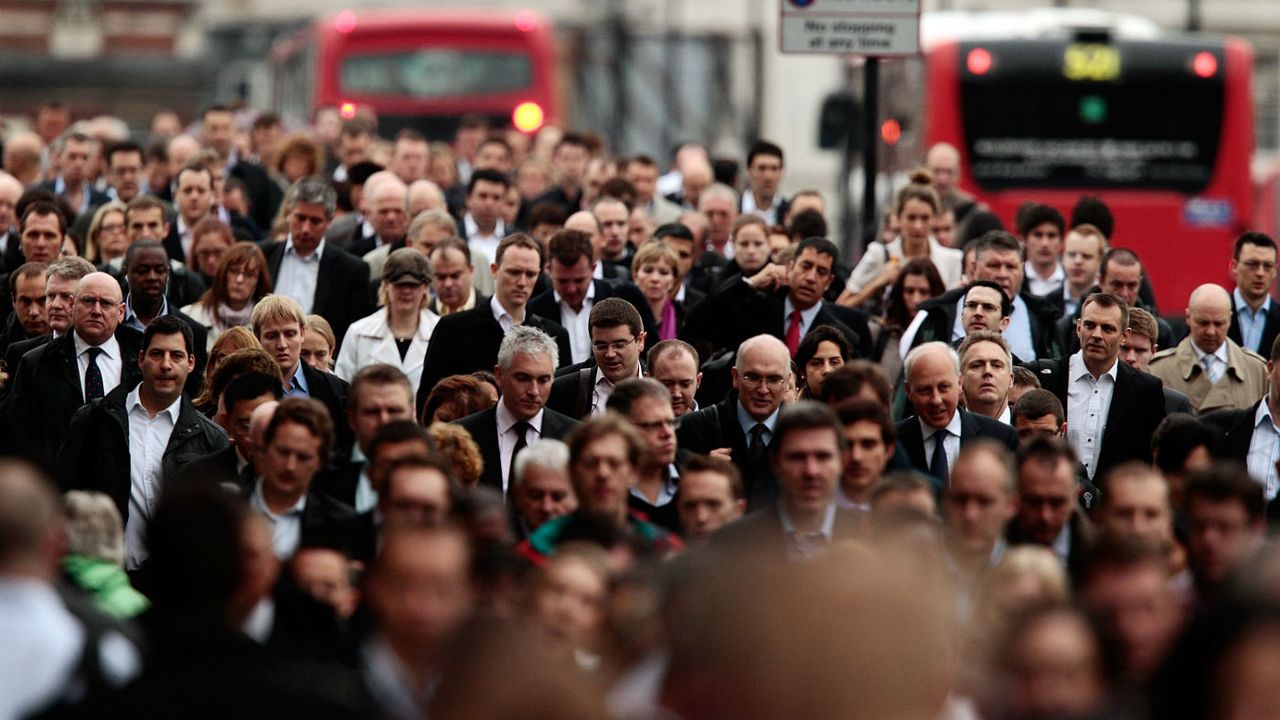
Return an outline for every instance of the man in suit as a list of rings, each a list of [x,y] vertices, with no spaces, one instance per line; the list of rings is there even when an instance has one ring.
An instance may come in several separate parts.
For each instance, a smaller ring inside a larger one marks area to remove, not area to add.
[[[19,237],[21,256],[17,265],[29,262],[50,263],[59,258],[66,233],[66,223],[60,209],[49,201],[36,201],[29,205],[22,216]],[[9,317],[14,309],[8,293],[0,291],[0,322]],[[0,276],[0,288],[8,288],[11,272]]]
[[[603,240],[603,232],[600,222],[591,211],[584,210],[572,213],[564,222],[563,229],[581,232],[589,236],[593,253],[593,266],[591,272],[591,278],[615,285],[630,280],[629,268],[622,265],[602,263],[600,259]]]
[[[481,295],[474,286],[473,280],[476,268],[473,263],[473,257],[464,241],[450,236],[439,241],[429,255],[436,272],[432,283],[433,298],[427,308],[442,317],[453,313],[486,305],[489,301],[489,296]]]
[[[94,272],[79,280],[75,293],[72,325],[73,331],[28,352],[12,373],[6,412],[12,430],[11,449],[52,467],[73,415],[85,403],[103,397],[120,385],[131,387],[140,377],[138,360],[143,334],[122,324],[124,309],[119,284],[109,274]]]
[[[1270,293],[1277,274],[1277,247],[1273,239],[1263,233],[1249,232],[1240,236],[1235,243],[1231,270],[1236,280],[1236,287],[1232,294],[1231,320],[1228,337],[1243,348],[1266,356],[1280,331],[1280,304],[1273,302]]]
[[[747,171],[750,181],[749,188],[741,194],[740,209],[742,214],[754,213],[764,218],[769,225],[782,225],[788,216],[789,202],[779,191],[784,169],[783,151],[778,145],[764,140],[758,140],[749,148],[747,160]]]
[[[287,210],[289,235],[285,242],[277,242],[264,249],[275,292],[293,298],[306,314],[319,314],[327,319],[340,343],[351,323],[369,314],[370,300],[368,292],[369,268],[359,257],[325,243],[324,234],[336,208],[336,194],[328,181],[318,177],[308,177],[298,181],[291,190],[291,203]]]
[[[392,173],[384,172],[370,178],[362,199],[367,221],[373,230],[372,234],[355,238],[343,249],[360,258],[377,248],[387,246],[391,251],[405,246],[405,238],[408,227],[408,186]]]
[[[241,495],[251,491],[254,477],[252,443],[250,431],[250,419],[255,409],[266,403],[281,400],[283,392],[279,378],[259,373],[249,373],[233,379],[223,392],[214,420],[226,433],[229,439],[227,447],[190,462],[179,471],[178,480],[183,483],[200,482],[231,489]]]
[[[12,302],[13,312],[3,324],[3,330],[0,334],[0,352],[5,351],[12,344],[47,334],[49,330],[45,305],[47,264],[31,262],[21,265],[9,274],[6,289]]]
[[[150,195],[137,195],[129,202],[125,211],[125,228],[127,241],[130,245],[145,240],[161,241],[169,258],[169,278],[167,294],[168,302],[176,307],[183,307],[196,301],[205,291],[204,281],[198,272],[190,269],[181,262],[173,258],[173,253],[181,250],[181,243],[171,229],[172,225],[167,219],[168,210],[165,204]],[[118,275],[123,263],[123,257],[103,263],[103,271]],[[125,280],[120,274],[117,278],[124,288]]]
[[[175,215],[164,239],[165,248],[171,259],[179,263],[186,263],[195,241],[194,228],[201,221],[208,217],[219,217],[231,230],[238,241],[257,241],[261,233],[240,214],[224,210],[217,205],[215,174],[219,169],[198,156],[179,169],[175,182]]]
[[[380,165],[367,161],[362,161],[351,167],[348,173],[347,188],[349,203],[353,210],[337,218],[330,224],[325,233],[326,243],[338,246],[350,252],[358,245],[366,245],[375,234],[373,226],[365,215],[364,192],[368,183],[372,180],[376,182],[376,178],[391,175]]]
[[[694,287],[700,284],[694,276],[695,262],[699,256],[692,230],[676,221],[665,225],[661,225],[653,232],[653,239],[662,241],[674,250],[677,256],[677,288],[672,300],[683,304],[686,309],[694,307],[705,298],[706,293]],[[706,268],[698,268],[698,272],[705,272],[715,275],[727,261],[713,253],[711,257],[719,259],[718,263]]]
[[[594,258],[590,237],[580,231],[560,229],[550,237],[548,270],[552,283],[552,290],[536,295],[529,303],[529,311],[550,321],[560,324],[569,335],[573,363],[581,363],[592,358],[589,321],[592,305],[610,297],[621,297],[639,309],[648,307],[647,302],[637,288],[629,283],[615,284],[591,277]],[[645,331],[655,329],[646,324]]]
[[[233,144],[233,113],[230,108],[220,105],[213,105],[206,108],[202,114],[201,129],[202,141],[205,146],[213,148],[226,163],[225,176],[238,178],[244,183],[246,194],[250,202],[250,216],[258,228],[270,228],[283,197],[281,190],[262,167],[240,157]]]
[[[854,537],[858,518],[853,512],[841,509],[836,500],[836,489],[843,470],[845,438],[834,412],[828,407],[813,401],[802,400],[782,410],[777,424],[775,442],[769,454],[779,485],[779,498],[740,520],[725,526],[713,538],[713,543],[779,561],[802,562],[824,553],[835,541]]]
[[[1084,296],[1100,291],[1112,294],[1125,301],[1129,308],[1141,308],[1151,313],[1156,320],[1158,332],[1158,345],[1165,348],[1172,347],[1177,343],[1171,325],[1157,313],[1154,304],[1144,301],[1147,280],[1140,259],[1132,250],[1117,247],[1106,251],[1102,259],[1098,285]],[[1080,317],[1080,308],[1078,304],[1074,314],[1064,314],[1058,321],[1058,334],[1061,340],[1063,354],[1071,354],[1079,350],[1079,340],[1076,330],[1076,324]]]
[[[514,230],[505,226],[501,212],[502,200],[510,186],[510,181],[507,176],[498,170],[485,168],[474,171],[467,185],[466,212],[458,222],[458,236],[465,240],[471,248],[480,250],[490,264],[495,261],[497,247],[503,237]]]
[[[25,189],[20,181],[8,173],[0,172],[0,272],[8,273],[25,262],[22,252],[16,207]]]
[[[586,170],[591,154],[587,138],[577,132],[566,132],[557,143],[552,156],[552,163],[558,182],[557,186],[552,188],[530,202],[530,207],[534,207],[544,202],[551,202],[561,207],[567,215],[571,215],[583,209],[583,187]]]
[[[734,392],[719,403],[683,416],[678,434],[679,445],[689,451],[703,454],[715,451],[728,455],[741,473],[749,509],[766,506],[776,498],[776,482],[766,456],[775,435],[778,417],[790,368],[790,355],[782,341],[768,335],[760,335],[744,341],[738,349],[735,366],[731,370]]]
[[[1127,460],[1151,461],[1150,439],[1165,415],[1165,399],[1160,380],[1119,361],[1119,350],[1128,322],[1128,309],[1123,299],[1108,293],[1093,293],[1084,300],[1077,332],[1082,349],[1071,356],[1039,361],[1029,366],[1036,374],[1043,388],[1055,394],[1066,410],[1067,437],[1084,465],[1088,478],[1096,483],[1112,467]]]
[[[569,450],[561,440],[547,438],[532,442],[515,460],[510,479],[510,495],[517,537],[523,539],[548,521],[575,511],[578,506],[578,500],[569,477]]]
[[[616,297],[599,301],[591,309],[589,322],[592,357],[589,361],[572,366],[556,377],[552,386],[548,407],[579,420],[603,414],[610,395],[617,384],[644,375],[640,357],[646,336],[639,313],[631,303]]]
[[[677,429],[679,422],[671,408],[670,394],[660,383],[650,378],[634,378],[621,382],[608,400],[608,409],[624,416],[639,430],[646,444],[646,458],[637,469],[637,477],[627,501],[632,509],[643,514],[651,521],[674,532],[680,532],[680,522],[677,505],[680,482],[680,470],[677,463],[678,455]]]
[[[1076,479],[1076,455],[1070,445],[1060,439],[1041,435],[1032,438],[1018,452],[1017,511],[1009,526],[1006,538],[1010,544],[1036,544],[1051,549],[1070,575],[1074,576],[1083,566],[1085,553],[1093,536],[1093,530],[1077,501],[1081,488]]]
[[[971,413],[958,407],[961,391],[959,358],[955,350],[942,342],[930,342],[913,349],[903,363],[907,394],[915,414],[897,424],[898,441],[906,451],[912,468],[933,477],[939,489],[945,489],[961,449],[978,438],[989,438],[1013,450],[1017,448],[1017,434],[1011,427],[991,418]]]
[[[518,452],[532,442],[541,438],[562,439],[576,423],[574,419],[546,407],[559,352],[556,342],[540,329],[528,326],[515,326],[501,341],[494,372],[502,392],[497,405],[454,422],[469,432],[479,447],[485,464],[480,482],[506,494],[510,486],[512,466]]]
[[[194,337],[195,371],[188,376],[187,395],[192,396],[198,394],[203,383],[204,371],[207,360],[207,331],[204,325],[169,304],[166,293],[170,278],[169,260],[163,246],[154,240],[141,240],[130,245],[126,252],[123,268],[128,287],[128,293],[125,297],[125,314],[123,323],[141,332],[156,319],[162,316],[171,315],[183,320],[191,329]]]
[[[1247,465],[1250,475],[1263,486],[1265,500],[1272,502],[1280,489],[1280,479],[1277,475],[1276,459],[1280,457],[1280,374],[1280,341],[1275,341],[1272,347],[1267,365],[1268,392],[1261,399],[1246,408],[1223,410],[1206,415],[1201,419],[1225,433],[1223,448],[1227,456]]]
[[[705,349],[721,349],[733,347],[746,338],[767,333],[783,342],[793,356],[801,339],[810,329],[819,325],[832,325],[842,332],[861,357],[868,357],[872,349],[866,314],[859,310],[839,306],[824,300],[823,296],[831,282],[838,251],[832,241],[813,236],[797,244],[793,259],[785,266],[771,264],[752,277],[739,282],[724,282],[688,313],[684,338],[697,348],[701,342]]]
[[[142,382],[132,388],[121,385],[105,396],[82,407],[73,418],[60,457],[60,485],[65,488],[105,492],[114,501],[124,525],[125,569],[140,569],[146,557],[146,528],[160,494],[186,464],[227,447],[227,434],[197,410],[183,391],[187,376],[195,370],[194,343],[190,327],[174,316],[162,316],[146,327],[140,359]]]
[[[1158,338],[1159,333],[1156,318],[1144,309],[1132,307],[1129,310],[1129,321],[1128,332],[1123,336],[1120,348],[1120,357],[1125,363],[1142,372],[1148,372],[1148,365],[1152,357],[1159,351]],[[1192,414],[1194,411],[1187,395],[1166,385],[1162,388],[1165,396],[1166,415],[1178,412]]]
[[[252,318],[252,329],[263,349],[272,355],[281,371],[283,394],[287,397],[310,397],[320,402],[329,411],[331,424],[337,428],[335,438],[324,444],[334,450],[333,460],[337,463],[344,462],[349,458],[354,441],[350,428],[345,422],[348,394],[348,384],[337,376],[318,370],[301,361],[301,352],[306,330],[305,316],[297,302],[287,297],[273,294],[265,297],[256,303]]]
[[[656,190],[659,173],[658,162],[652,157],[641,153],[627,159],[622,175],[636,189],[635,205],[642,208],[648,217],[659,226],[677,221],[682,211],[680,206],[658,194]]]
[[[258,452],[258,468],[261,473],[249,495],[250,507],[264,516],[272,526],[272,546],[278,558],[287,560],[301,547],[320,545],[337,546],[352,555],[358,547],[358,525],[356,513],[350,508],[314,490],[311,483],[329,458],[334,426],[328,412],[317,400],[301,397],[287,397],[281,400],[265,430],[262,446]]]
[[[417,396],[417,408],[421,410],[431,390],[440,379],[455,374],[466,374],[479,370],[487,370],[495,366],[503,336],[515,327],[525,325],[539,329],[555,339],[558,349],[558,362],[566,366],[571,355],[568,336],[562,327],[528,312],[527,304],[543,267],[541,245],[528,234],[518,233],[507,237],[499,244],[493,269],[496,283],[495,295],[487,304],[445,316],[436,326],[427,353]]]
[[[53,144],[52,151],[58,155],[60,173],[55,179],[44,182],[39,187],[50,191],[69,205],[77,216],[90,212],[91,208],[110,202],[110,197],[94,188],[91,173],[96,168],[100,149],[98,141],[82,132],[70,132],[58,138]]]
[[[944,545],[947,559],[959,572],[964,590],[971,593],[986,572],[1000,562],[1007,547],[1004,537],[1006,526],[1016,512],[1015,481],[1010,454],[1000,445],[993,442],[974,442],[960,452],[954,471],[942,496],[944,512]]]
[[[10,344],[4,351],[4,365],[6,372],[13,376],[22,357],[31,350],[47,343],[51,340],[68,332],[72,326],[75,291],[80,279],[94,271],[92,264],[82,258],[61,258],[46,266],[46,282],[43,290],[45,298],[45,314],[49,331],[45,334]],[[7,397],[13,383],[6,383],[0,390],[0,400]]]

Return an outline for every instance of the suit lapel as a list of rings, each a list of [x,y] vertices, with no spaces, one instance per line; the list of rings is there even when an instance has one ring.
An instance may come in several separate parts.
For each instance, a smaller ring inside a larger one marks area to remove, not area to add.
[[[73,337],[69,334],[52,342],[61,343],[57,349],[58,361],[67,383],[77,391],[79,399],[77,403],[83,401],[84,391],[78,369]]]
[[[962,409],[957,409],[961,420],[961,444],[964,445],[969,439],[981,436],[982,434],[981,428],[978,423],[974,418],[972,414]]]
[[[928,468],[928,463],[925,456],[923,441],[923,435],[918,418],[913,415],[905,422],[901,436],[902,445],[908,450],[908,461],[912,467],[919,469]]]
[[[285,246],[285,242],[277,242],[271,249],[267,256],[270,274],[274,282],[278,283],[278,279],[284,253]]]
[[[484,419],[485,431],[480,433],[479,444],[482,456],[487,468],[492,468],[492,477],[495,482],[494,488],[501,491],[502,487],[502,460],[500,456],[500,448],[498,440],[498,429],[496,419],[496,405],[489,409]]]
[[[325,314],[324,310],[328,308],[328,300],[330,296],[336,289],[336,283],[329,277],[335,274],[337,260],[333,254],[338,249],[326,247],[326,251],[322,254],[317,271],[317,278],[315,290],[313,297],[312,311],[318,314]]]

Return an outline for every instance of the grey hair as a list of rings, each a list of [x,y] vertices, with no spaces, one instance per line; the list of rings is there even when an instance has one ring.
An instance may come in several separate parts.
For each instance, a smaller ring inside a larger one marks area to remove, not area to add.
[[[321,204],[325,207],[326,216],[331,218],[336,209],[337,196],[332,184],[324,178],[319,176],[310,176],[299,179],[289,190],[289,196],[288,207],[295,207],[298,203]]]
[[[546,438],[537,440],[531,443],[516,456],[511,475],[511,484],[513,488],[521,484],[528,468],[532,467],[551,471],[567,473],[570,456],[569,448],[565,443],[559,440]]]
[[[1013,365],[1013,358],[1010,346],[1005,338],[998,332],[987,330],[974,330],[964,339],[958,349],[958,355],[962,358],[971,347],[981,342],[989,342],[995,344],[1002,349],[1006,357],[1008,366],[1012,371]]]
[[[64,504],[67,520],[67,540],[69,553],[107,561],[117,565],[123,565],[124,554],[123,523],[115,503],[104,493],[73,490],[64,494]]]
[[[436,208],[422,211],[413,217],[406,233],[406,238],[415,239],[427,227],[435,227],[447,230],[452,235],[457,235],[457,223],[445,209]]]
[[[504,372],[509,370],[515,355],[521,353],[534,355],[539,354],[549,354],[553,368],[559,365],[558,347],[554,339],[538,328],[524,325],[515,326],[506,333],[500,346],[497,359],[498,365]]]
[[[726,184],[720,183],[714,183],[702,191],[699,197],[699,210],[702,210],[707,200],[711,198],[717,198],[726,199],[736,204],[738,199],[738,195],[735,190]]]
[[[960,358],[956,350],[946,343],[938,341],[924,343],[911,350],[904,360],[903,375],[909,387],[912,368],[921,356],[933,351],[944,350],[949,357],[958,376],[960,372]]]
[[[78,280],[97,270],[89,261],[79,257],[64,257],[51,262],[46,269],[46,277],[64,280]]]

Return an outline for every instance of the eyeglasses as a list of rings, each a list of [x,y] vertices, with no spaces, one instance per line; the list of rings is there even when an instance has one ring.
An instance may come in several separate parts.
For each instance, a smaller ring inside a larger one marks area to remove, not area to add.
[[[973,301],[966,301],[963,306],[965,310],[971,310],[969,311],[980,309],[986,312],[998,312],[1002,308],[990,303],[984,303]]]
[[[626,349],[629,345],[637,340],[636,336],[626,340],[618,340],[607,343],[603,342],[596,342],[592,343],[592,348],[595,353],[604,353],[610,350],[617,352],[621,352]]]
[[[121,232],[125,230],[125,225],[122,223],[105,223],[100,226],[100,232]]]
[[[632,423],[642,431],[656,431],[665,428],[672,431],[676,430],[681,426],[681,421],[679,417],[672,418],[643,423],[637,422]]]
[[[756,373],[748,372],[740,376],[741,381],[749,385],[756,386],[763,383],[771,389],[778,389],[782,387],[787,379],[783,376],[777,375],[763,376]]]
[[[1249,272],[1254,272],[1260,269],[1269,272],[1276,270],[1277,264],[1273,262],[1267,262],[1252,260],[1241,262],[1238,264]]]
[[[238,277],[249,280],[256,280],[259,276],[259,270],[229,269],[227,274],[229,278]]]
[[[82,296],[77,298],[77,303],[87,309],[91,309],[96,306],[105,310],[117,307],[121,304],[121,300],[115,300],[108,298],[100,298],[89,296]]]

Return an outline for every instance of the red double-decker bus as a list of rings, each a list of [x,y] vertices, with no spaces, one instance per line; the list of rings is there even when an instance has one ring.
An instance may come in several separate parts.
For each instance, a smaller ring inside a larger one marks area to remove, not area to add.
[[[1133,249],[1143,260],[1163,312],[1179,312],[1194,286],[1209,281],[1226,282],[1233,240],[1254,223],[1254,190],[1249,169],[1254,150],[1253,51],[1243,39],[1190,36],[1126,38],[1098,28],[1059,31],[1042,38],[940,40],[925,53],[928,105],[925,109],[925,136],[927,143],[948,142],[960,150],[962,187],[984,202],[1010,227],[1017,207],[1028,200],[1056,206],[1066,217],[1081,195],[1099,196],[1110,206],[1115,217],[1113,245]]]
[[[347,118],[366,106],[377,114],[380,134],[389,137],[401,128],[414,128],[433,138],[450,137],[461,117],[476,114],[489,117],[498,127],[510,124],[529,133],[559,117],[553,30],[548,21],[533,11],[447,10],[410,10],[346,11],[320,19],[273,47],[271,57],[276,107],[288,116],[305,118],[321,107],[338,107]]]

